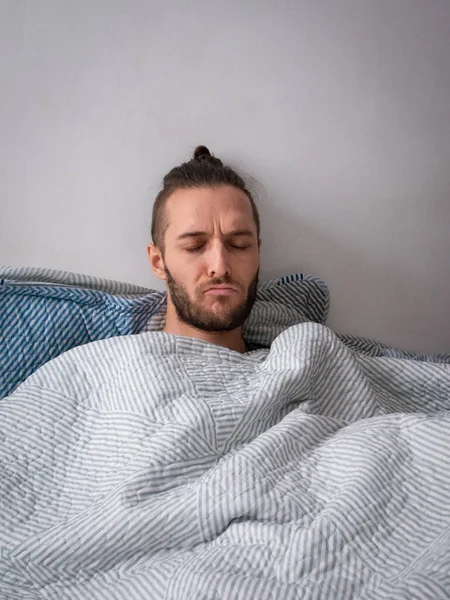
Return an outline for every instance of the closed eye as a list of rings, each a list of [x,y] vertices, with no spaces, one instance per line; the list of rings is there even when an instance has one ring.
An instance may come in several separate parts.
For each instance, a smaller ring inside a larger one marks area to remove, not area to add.
[[[200,252],[205,246],[205,244],[201,244],[203,245],[200,245],[188,248],[185,248],[185,251],[191,253]],[[234,250],[245,250],[251,247],[249,244],[245,245],[229,244],[229,247]]]
[[[198,246],[189,248],[185,248],[185,251],[192,253],[198,252],[202,250],[204,247],[204,245],[202,245]]]
[[[242,245],[230,244],[230,246],[234,249],[241,250],[245,250],[247,249],[251,247],[248,245]]]

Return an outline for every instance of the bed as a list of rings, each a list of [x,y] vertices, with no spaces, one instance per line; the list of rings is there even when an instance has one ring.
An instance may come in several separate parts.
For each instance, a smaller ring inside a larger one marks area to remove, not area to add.
[[[2,266],[0,272],[0,599],[207,599],[450,598],[450,355],[416,355],[370,340],[334,332],[325,325],[330,300],[327,285],[317,277],[295,274],[260,284],[254,309],[245,325],[244,336],[254,349],[244,355],[205,342],[163,333],[165,294],[134,285],[66,272]]]

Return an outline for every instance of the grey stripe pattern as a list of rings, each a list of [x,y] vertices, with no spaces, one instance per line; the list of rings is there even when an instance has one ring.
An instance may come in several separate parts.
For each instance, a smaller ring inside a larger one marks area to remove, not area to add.
[[[0,599],[64,600],[295,599],[412,598],[434,600],[450,596],[450,365],[365,356],[352,351],[322,324],[304,323],[285,329],[270,346],[242,355],[202,341],[156,332],[110,338],[71,349],[41,367],[0,404]]]
[[[276,279],[259,282],[257,299],[251,314],[244,327],[244,338],[251,344],[268,348],[274,339],[288,327],[302,322],[311,321],[326,324],[330,302],[330,294],[327,286],[320,278],[307,274],[295,274]],[[28,284],[55,285],[59,287],[74,287],[101,291],[119,297],[138,299],[156,291],[137,285],[98,277],[90,275],[52,269],[36,267],[0,265],[0,282],[5,281],[14,282],[15,285]],[[450,364],[450,353],[428,354],[419,354],[392,347],[378,341],[359,336],[336,332],[341,341],[355,351],[366,356],[399,358],[430,362],[442,362]],[[165,321],[165,304],[158,313],[151,313],[139,333],[149,331],[159,331],[163,329]]]
[[[77,287],[102,291],[117,295],[125,295],[130,297],[134,295],[140,295],[150,292],[147,288],[130,283],[122,282],[85,274],[76,273],[54,269],[36,267],[0,265],[0,279],[11,281],[27,283],[56,284],[60,286]]]
[[[450,352],[433,354],[421,353],[416,353],[392,347],[386,344],[363,337],[336,332],[337,337],[350,348],[365,356],[409,359],[418,361],[450,363]]]

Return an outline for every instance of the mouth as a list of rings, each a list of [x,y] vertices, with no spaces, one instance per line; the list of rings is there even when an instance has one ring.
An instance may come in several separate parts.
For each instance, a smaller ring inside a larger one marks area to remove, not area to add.
[[[205,291],[205,295],[222,296],[230,296],[238,293],[237,289],[231,286],[227,285],[216,285],[218,286],[213,286],[209,288]]]

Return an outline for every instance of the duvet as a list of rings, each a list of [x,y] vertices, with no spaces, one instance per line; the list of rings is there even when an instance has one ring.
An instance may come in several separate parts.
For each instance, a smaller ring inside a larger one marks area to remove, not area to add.
[[[157,332],[108,338],[71,349],[39,368],[0,404],[0,599],[168,599],[275,599],[437,599],[450,597],[450,365],[402,359],[364,356],[347,347],[327,326],[304,322],[284,330],[268,348],[241,354],[198,340]]]

